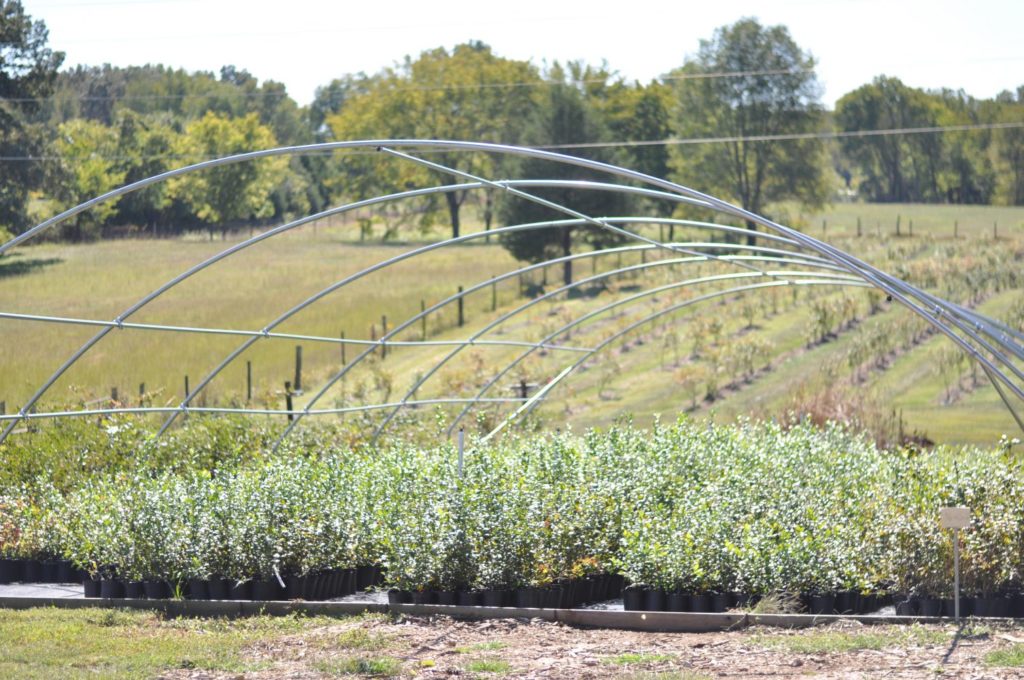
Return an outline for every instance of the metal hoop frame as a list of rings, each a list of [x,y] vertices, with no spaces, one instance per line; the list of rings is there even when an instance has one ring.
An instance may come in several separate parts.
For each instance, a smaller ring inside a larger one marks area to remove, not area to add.
[[[788,285],[873,286],[936,328],[981,365],[1022,430],[1024,423],[1013,404],[1024,399],[1024,372],[1013,362],[1024,359],[1024,334],[1000,322],[929,293],[874,268],[834,246],[713,197],[669,181],[600,162],[543,150],[472,142],[432,140],[366,140],[269,149],[205,161],[146,178],[98,196],[41,223],[0,246],[0,254],[98,204],[175,177],[224,165],[283,155],[375,150],[385,157],[419,165],[460,182],[366,198],[287,222],[229,247],[195,265],[139,299],[112,320],[49,316],[0,311],[2,319],[94,326],[100,329],[56,369],[16,414],[0,416],[8,424],[0,435],[0,444],[22,420],[122,413],[167,413],[162,434],[181,413],[238,413],[295,416],[278,441],[283,441],[305,416],[379,410],[389,411],[376,430],[379,436],[403,407],[436,404],[463,404],[452,428],[476,405],[514,403],[520,406],[487,437],[493,436],[519,417],[530,413],[549,393],[590,358],[644,324],[715,297]],[[255,244],[326,217],[373,206],[448,193],[495,188],[516,199],[534,202],[568,218],[505,227],[428,244],[375,264],[331,284],[255,330],[200,327],[129,322],[127,318],[190,277]],[[274,331],[285,320],[353,282],[419,255],[491,235],[570,226],[600,229],[637,243],[545,260],[472,285],[404,320],[378,340],[343,339]],[[61,376],[114,329],[242,336],[245,341],[215,366],[177,406],[35,412],[38,402]],[[195,407],[190,403],[216,376],[255,343],[264,338],[362,345],[364,349],[352,362],[333,375],[301,410]],[[415,322],[476,291],[509,278],[562,263],[616,253],[651,251],[683,256],[605,271],[560,287],[507,311],[464,340],[397,340],[397,336]],[[716,262],[737,269],[737,273],[693,278],[644,290],[583,314],[538,341],[482,338],[505,322],[554,297],[613,276],[698,262]],[[714,223],[639,216],[593,216],[534,194],[531,190],[554,188],[621,192],[703,208],[759,226],[757,238],[781,247],[754,246],[713,242],[663,242],[627,228],[631,225],[675,225],[749,236],[749,230]],[[313,408],[332,386],[374,351],[383,346],[452,346],[452,350],[424,373],[399,401],[332,408]],[[542,159],[595,171],[621,183],[536,178],[492,180],[429,161],[421,155],[439,151],[498,154]],[[472,398],[414,399],[418,389],[467,346],[521,347],[525,351],[498,371]],[[607,311],[668,290],[753,278],[767,280],[709,292],[647,315],[590,348],[557,343],[558,338]],[[578,356],[529,399],[503,399],[484,396],[501,378],[538,349],[571,353]],[[768,263],[794,265],[802,269],[762,269]]]

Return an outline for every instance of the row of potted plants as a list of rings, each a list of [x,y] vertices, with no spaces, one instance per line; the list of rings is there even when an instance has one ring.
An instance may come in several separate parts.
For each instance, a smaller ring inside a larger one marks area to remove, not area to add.
[[[410,591],[391,588],[388,592],[388,601],[392,604],[431,604],[461,606],[508,607],[523,608],[575,608],[616,598],[622,594],[623,578],[614,574],[599,574],[583,578],[565,580],[542,587],[522,587],[514,589],[495,588],[484,590],[475,590],[464,588],[456,590],[420,590]]]
[[[210,597],[222,597],[225,582],[261,584],[276,597],[288,597],[288,580],[346,571],[363,564],[380,564],[395,598],[531,603],[541,607],[592,601],[594,584],[610,575],[645,590],[644,602],[655,608],[721,606],[712,593],[804,593],[811,610],[846,611],[839,601],[850,593],[906,593],[916,598],[948,598],[953,579],[950,535],[938,527],[938,507],[963,504],[973,510],[972,526],[961,535],[963,589],[983,595],[1020,591],[1024,564],[1024,479],[1010,440],[991,450],[886,451],[838,426],[817,429],[800,423],[746,422],[731,427],[683,422],[642,431],[625,425],[602,432],[517,439],[467,449],[461,467],[453,447],[426,448],[409,445],[351,449],[321,440],[280,453],[224,456],[218,468],[124,468],[85,476],[74,485],[41,475],[28,483],[0,488],[0,559],[66,559],[98,581],[181,583],[181,595],[191,593],[188,583],[205,583]]]
[[[133,581],[114,578],[86,578],[83,582],[85,598],[161,599],[178,598],[197,600],[240,600],[273,601],[302,599],[307,600],[328,600],[345,596],[380,585],[382,581],[380,567],[368,565],[356,568],[323,570],[302,575],[289,575],[285,578],[257,579],[238,581],[227,578],[190,579],[186,582],[175,583],[162,580]]]

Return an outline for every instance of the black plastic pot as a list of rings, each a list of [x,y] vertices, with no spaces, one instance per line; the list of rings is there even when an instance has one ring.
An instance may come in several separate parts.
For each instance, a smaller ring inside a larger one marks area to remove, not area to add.
[[[895,612],[897,616],[913,616],[918,614],[918,601],[912,597],[907,599],[899,600],[895,602]]]
[[[301,599],[306,577],[293,574],[285,577],[285,597],[289,600]]]
[[[417,605],[429,605],[437,603],[437,591],[429,590],[423,591],[412,591],[412,604]]]
[[[388,599],[388,603],[393,605],[398,604],[405,604],[411,602],[411,595],[406,591],[395,589],[391,589],[387,591]]]
[[[918,612],[920,616],[937,617],[941,615],[942,609],[942,601],[937,598],[928,597],[926,598],[921,598],[918,604]]]
[[[457,602],[457,597],[458,595],[456,591],[439,591],[437,594],[437,604],[442,605],[454,606]]]
[[[57,563],[56,578],[55,582],[64,584],[77,582],[77,576],[71,562],[67,560],[59,560]]]
[[[597,575],[589,578],[593,584],[591,594],[592,600],[595,602],[602,602],[608,599],[608,580],[605,575]]]
[[[204,600],[209,599],[208,583],[205,579],[191,578],[187,580],[185,596],[188,600]]]
[[[58,583],[58,564],[57,560],[45,560],[41,562],[40,583]]]
[[[526,587],[515,590],[515,607],[520,608],[537,608],[538,606],[537,597],[538,593],[536,588]]]
[[[507,606],[509,599],[509,591],[496,589],[491,590],[486,590],[482,591],[483,606],[488,607],[502,607]]]
[[[852,591],[841,591],[836,594],[835,603],[835,611],[839,614],[852,614],[856,612],[857,606],[857,593]]]
[[[229,593],[232,600],[252,600],[252,585],[250,581],[244,581],[242,582],[232,582]]]
[[[146,599],[157,600],[168,599],[170,595],[168,584],[164,581],[158,580],[148,580],[143,582],[143,589]]]
[[[715,593],[711,595],[710,608],[711,612],[720,613],[727,611],[732,606],[732,599],[729,593]]]
[[[832,594],[821,594],[819,595],[813,595],[809,598],[808,605],[809,613],[813,615],[830,615],[834,613],[835,609],[836,597]]]
[[[24,583],[39,583],[42,579],[42,563],[37,560],[22,560],[22,572],[20,581]]]
[[[312,600],[316,599],[316,592],[318,576],[317,572],[310,572],[304,576],[303,587],[301,597],[305,600]]]
[[[1024,618],[1024,594],[1018,593],[1011,598],[1009,616],[1016,618]]]
[[[17,560],[4,558],[0,560],[0,584],[5,584],[20,580],[21,574],[21,562]]]
[[[478,591],[459,591],[457,595],[457,604],[460,606],[482,606],[482,594]]]
[[[115,579],[103,579],[100,583],[100,597],[107,599],[115,599],[124,598],[125,595],[123,583],[119,580]]]
[[[124,597],[127,599],[144,599],[145,595],[142,581],[128,581],[124,583]]]
[[[228,600],[229,596],[231,583],[230,580],[217,577],[211,577],[207,583],[207,589],[209,600]]]
[[[637,586],[631,586],[624,589],[623,594],[623,603],[625,611],[643,611],[645,603],[645,594],[643,589]]]
[[[665,595],[663,591],[659,589],[649,589],[644,594],[644,610],[652,612],[665,611]]]
[[[976,597],[974,615],[981,617],[1003,617],[1007,615],[1009,601],[1005,598],[992,596]]]
[[[100,580],[89,578],[83,581],[84,597],[87,598],[100,598]]]
[[[252,581],[252,599],[258,601],[276,601],[284,599],[284,590],[276,578],[269,578],[271,579]]]
[[[674,592],[666,594],[665,603],[665,610],[671,612],[685,612],[690,611],[691,597],[689,593]]]
[[[696,593],[691,596],[691,611],[696,612],[710,612],[712,609],[712,597],[707,593]]]
[[[364,590],[373,585],[375,576],[374,575],[374,567],[371,565],[363,565],[356,568],[357,573],[356,586],[358,590]]]

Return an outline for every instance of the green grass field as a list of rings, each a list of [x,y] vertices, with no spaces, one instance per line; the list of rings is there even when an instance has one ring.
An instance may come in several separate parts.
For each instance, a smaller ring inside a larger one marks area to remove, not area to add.
[[[773,344],[772,367],[711,402],[700,401],[694,415],[730,420],[740,416],[783,416],[798,398],[811,399],[832,381],[821,368],[839,362],[855,333],[843,332],[830,342],[807,348],[808,305],[843,293],[824,288],[802,291],[795,301],[783,290],[773,312],[761,306],[752,330],[738,312],[743,300],[726,306],[707,303],[643,329],[590,360],[553,393],[541,411],[554,427],[602,425],[628,413],[642,423],[655,413],[671,419],[690,406],[675,377],[680,362],[686,363],[700,318],[717,317],[723,322],[722,346],[751,333]],[[203,271],[138,312],[130,320],[149,323],[259,330],[291,306],[349,274],[427,242],[359,242],[356,224],[334,223],[270,239]],[[0,259],[0,311],[109,320],[175,275],[226,247],[224,242],[192,237],[172,240],[115,240],[84,245],[48,244],[28,246]],[[790,205],[768,211],[885,269],[942,259],[949,252],[980,257],[997,249],[1019,248],[1024,238],[1024,208],[837,204],[820,213],[802,214]],[[499,245],[479,243],[434,252],[395,266],[340,289],[277,327],[280,332],[367,339],[380,333],[383,315],[389,327],[457,291],[519,266]],[[107,396],[115,386],[122,401],[135,404],[143,382],[152,404],[172,404],[182,399],[186,374],[193,385],[245,338],[117,329],[86,355],[48,392],[48,404],[76,405]],[[906,431],[919,431],[935,441],[989,443],[1017,429],[990,385],[982,384],[944,405],[944,384],[933,364],[944,339],[934,336],[896,358],[855,388],[879,410],[902,414]],[[244,394],[246,360],[253,364],[255,402],[281,408],[283,382],[293,379],[295,344],[303,344],[305,395],[297,399],[300,406],[342,365],[339,345],[263,338],[218,377],[206,392],[205,404],[236,403]],[[18,320],[0,320],[0,398],[10,412],[98,328]],[[534,341],[581,313],[606,303],[617,290],[621,294],[696,275],[691,268],[657,267],[639,278],[613,279],[611,291],[591,290],[570,300],[560,295],[512,319],[482,338]],[[373,399],[398,399],[450,347],[392,348],[385,361],[370,361],[327,394],[318,406],[345,406]],[[479,346],[461,352],[416,393],[421,397],[475,394],[476,388],[522,349]],[[466,327],[457,329],[455,304],[429,319],[427,333],[432,340],[465,338],[496,316],[524,304],[517,279],[510,280],[466,298]],[[589,347],[664,303],[683,298],[667,294],[596,319],[560,342]],[[536,353],[497,384],[489,396],[509,397],[519,377],[542,384],[577,355],[551,351]],[[1020,290],[1003,290],[984,299],[980,311],[1003,316],[1021,296]],[[576,279],[620,265],[609,257],[597,263],[579,262]],[[891,308],[860,323],[866,327],[908,312]],[[400,339],[420,340],[422,327],[416,322]],[[546,291],[557,287],[560,269],[548,272]],[[350,344],[345,355],[349,362],[361,349]],[[846,293],[863,305],[863,291]],[[528,279],[541,286],[540,272]],[[702,264],[702,275],[717,270]],[[628,255],[623,266],[639,260]]]

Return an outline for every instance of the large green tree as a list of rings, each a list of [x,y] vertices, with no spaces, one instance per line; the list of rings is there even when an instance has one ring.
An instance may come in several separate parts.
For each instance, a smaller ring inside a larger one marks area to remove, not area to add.
[[[337,139],[408,138],[445,139],[515,144],[521,143],[524,126],[534,108],[539,73],[530,63],[497,57],[488,46],[477,41],[456,46],[450,53],[442,47],[424,52],[414,61],[408,59],[401,67],[387,70],[360,83],[362,92],[347,99],[338,113],[325,117]],[[356,187],[388,191],[426,183],[436,183],[439,178],[407,164],[381,163],[379,157],[368,162],[348,161],[345,166]],[[488,174],[494,170],[493,159],[487,155],[458,151],[431,153],[430,160],[455,169],[476,174]],[[461,232],[461,209],[469,192],[448,192],[444,197],[454,238]]]
[[[42,128],[32,120],[40,108],[40,100],[50,95],[57,71],[65,55],[48,48],[48,30],[42,21],[33,21],[17,0],[0,0],[0,156],[17,158],[41,155],[44,145]],[[27,224],[26,208],[29,191],[39,186],[45,177],[39,163],[14,160],[0,162],[0,226],[20,232]]]
[[[588,93],[604,89],[593,87],[611,77],[607,72],[571,63],[567,71],[556,63],[549,74],[541,105],[531,118],[526,139],[529,144],[537,146],[557,146],[610,141],[611,133],[602,109]],[[583,225],[514,232],[503,235],[502,243],[516,259],[538,262],[569,255],[578,248],[601,248],[622,241],[622,237],[594,225]],[[591,217],[621,216],[630,214],[631,200],[626,194],[598,190],[549,188],[531,190],[532,194],[568,207]],[[608,182],[607,175],[571,165],[527,157],[518,163],[517,174],[524,177]],[[522,198],[510,197],[501,205],[501,221],[506,224],[519,224],[569,218],[566,214]],[[572,149],[570,153],[602,161],[622,164],[624,159],[611,148],[598,147],[591,149]],[[562,264],[564,284],[568,285],[573,279],[572,260]]]
[[[286,159],[275,157],[250,162],[230,164],[182,176],[171,180],[169,190],[174,199],[185,204],[196,217],[208,226],[219,225],[223,230],[240,221],[271,216],[275,212],[270,193],[287,177],[288,163]],[[175,145],[176,153],[191,162],[276,146],[276,141],[270,128],[260,123],[255,114],[232,118],[208,112],[204,117],[190,124]]]
[[[63,208],[70,207],[107,192],[123,183],[125,171],[119,168],[117,157],[118,141],[117,131],[98,122],[85,119],[75,119],[60,125],[53,148],[62,160],[57,181],[53,182],[53,193]],[[118,198],[101,203],[82,213],[63,225],[64,236],[77,240],[96,237],[98,228],[117,211]]]
[[[1000,182],[998,198],[1003,202],[1012,205],[1024,205],[1024,127],[1013,126],[996,130],[994,135]],[[992,115],[993,122],[1013,124],[1018,124],[1024,121],[1024,85],[1016,89],[1016,94],[1006,91],[999,94],[991,105],[995,110]]]
[[[853,163],[860,176],[859,191],[870,200],[888,202],[933,201],[939,198],[939,168],[941,161],[941,138],[937,135],[889,135],[855,136],[844,137],[841,141],[843,152]],[[922,91],[905,85],[896,78],[880,76],[873,81],[843,96],[837,103],[835,118],[837,127],[844,132],[938,126],[942,110],[940,103]]]
[[[820,87],[814,72],[814,59],[797,45],[785,26],[764,27],[755,19],[747,18],[717,30],[710,40],[702,40],[698,53],[670,75],[677,99],[675,130],[681,138],[720,138],[724,141],[673,146],[673,163],[677,180],[700,190],[729,197],[751,212],[760,213],[769,202],[792,199],[818,205],[825,200],[829,192],[822,141],[816,138],[764,139],[782,135],[803,135],[817,132],[823,128],[823,110],[820,104]],[[750,221],[747,228],[756,229]]]

